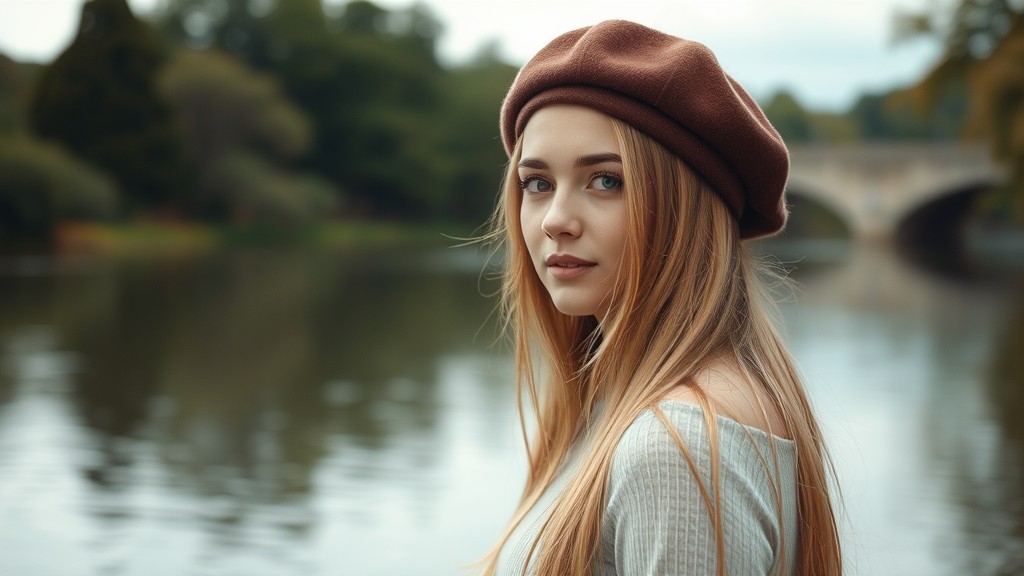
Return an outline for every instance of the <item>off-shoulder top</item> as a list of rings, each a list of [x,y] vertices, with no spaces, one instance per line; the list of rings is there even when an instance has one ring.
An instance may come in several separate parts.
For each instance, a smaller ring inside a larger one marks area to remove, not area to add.
[[[602,548],[595,574],[602,576],[624,576],[715,575],[717,550],[712,521],[694,475],[667,428],[650,409],[645,411],[628,427],[616,447],[611,466],[601,532]],[[718,415],[716,422],[718,441],[720,491],[726,574],[735,575],[779,574],[784,565],[786,574],[793,573],[797,524],[796,503],[796,443]],[[533,541],[567,483],[575,476],[579,461],[587,451],[585,435],[568,454],[556,478],[506,542],[500,554],[497,567],[498,576],[520,576]],[[712,489],[710,440],[701,407],[681,401],[666,401],[658,404],[685,444],[710,495]]]

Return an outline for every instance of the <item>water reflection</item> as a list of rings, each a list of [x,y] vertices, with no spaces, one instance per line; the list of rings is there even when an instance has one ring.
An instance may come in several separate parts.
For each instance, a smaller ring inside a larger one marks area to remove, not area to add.
[[[240,568],[253,556],[269,555],[275,562],[255,572],[273,574],[287,566],[311,569],[322,533],[360,528],[375,541],[347,551],[382,550],[388,524],[375,531],[367,527],[383,515],[377,485],[406,491],[420,529],[438,524],[437,495],[448,492],[436,475],[460,443],[446,437],[460,410],[500,424],[491,407],[508,407],[507,374],[501,377],[500,352],[486,350],[496,336],[487,322],[491,306],[478,292],[479,257],[471,251],[407,250],[396,253],[325,254],[292,251],[227,253],[195,260],[99,261],[71,273],[9,276],[0,281],[3,355],[0,390],[0,466],[11,471],[0,484],[4,517],[15,511],[26,524],[85,523],[67,544],[79,560],[17,553],[0,560],[2,573],[82,573],[82,566],[149,574],[183,550],[194,555],[170,562],[174,574],[190,569]],[[146,560],[138,555],[147,529],[161,535],[169,549]],[[49,538],[41,532],[0,530],[4,543],[41,544]],[[373,557],[338,559],[335,564],[371,573]],[[468,381],[474,403],[441,388]],[[456,553],[439,560],[437,573],[450,572]],[[59,512],[37,497],[43,475],[45,499],[62,504]],[[332,548],[357,539],[348,535],[329,544]]]
[[[844,529],[849,565],[855,574],[1001,574],[1013,562],[1010,550],[1019,548],[1023,539],[995,525],[975,524],[968,528],[973,513],[962,496],[989,498],[996,484],[1010,489],[998,499],[1003,507],[1024,493],[1018,472],[1003,468],[1007,453],[992,437],[998,430],[985,389],[992,352],[1006,340],[1001,332],[1012,293],[1009,285],[984,282],[985,276],[933,276],[916,267],[907,266],[896,254],[869,245],[853,247],[842,264],[804,276],[798,266],[795,276],[803,283],[798,305],[785,306],[792,347],[805,372],[814,399],[829,431],[846,498]],[[1021,509],[1006,513],[1021,519]],[[1022,414],[1020,405],[1007,411]]]
[[[994,423],[991,441],[993,447],[991,455],[979,458],[968,451],[963,455],[964,480],[959,484],[958,503],[966,509],[963,531],[977,542],[969,567],[973,572],[1006,575],[1024,574],[1024,290],[1017,288],[1010,312],[1003,319],[990,364],[983,379]]]
[[[260,574],[449,575],[484,552],[503,527],[522,483],[523,470],[508,357],[496,342],[491,301],[479,295],[480,256],[470,249],[406,248],[346,253],[289,250],[229,252],[191,259],[0,262],[0,518],[0,574]],[[832,440],[846,496],[844,527],[852,574],[1016,574],[1024,570],[1024,381],[1024,294],[1003,284],[932,277],[905,265],[890,252],[838,244],[773,246],[779,254],[808,254],[794,266],[802,290],[783,308],[791,343]]]

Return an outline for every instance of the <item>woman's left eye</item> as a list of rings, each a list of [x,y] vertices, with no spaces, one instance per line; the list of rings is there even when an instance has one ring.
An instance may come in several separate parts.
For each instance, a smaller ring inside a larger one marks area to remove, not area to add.
[[[622,184],[622,178],[608,174],[601,174],[594,177],[591,181],[591,187],[600,190],[615,190],[621,188]]]

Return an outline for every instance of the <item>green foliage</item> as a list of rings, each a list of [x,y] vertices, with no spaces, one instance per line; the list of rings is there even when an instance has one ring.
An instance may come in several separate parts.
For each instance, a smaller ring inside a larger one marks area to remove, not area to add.
[[[448,208],[461,204],[451,199],[463,191],[454,185],[465,161],[453,155],[448,145],[454,108],[447,89],[451,75],[439,66],[433,49],[441,27],[423,6],[418,5],[392,12],[369,2],[352,2],[328,14],[319,0],[270,2],[266,11],[252,11],[252,3],[241,0],[174,0],[163,13],[160,26],[171,37],[193,44],[212,44],[244,59],[248,64],[279,79],[288,96],[309,116],[315,129],[312,148],[297,163],[346,191],[346,205],[351,215],[411,219],[449,217]],[[499,99],[490,103],[487,126],[494,126]],[[229,37],[244,38],[245,43],[229,42]],[[204,26],[187,25],[198,20]]]
[[[201,163],[220,156],[224,151],[239,147],[245,147],[282,161],[291,159],[307,151],[311,143],[312,129],[306,116],[286,98],[273,77],[252,71],[235,58],[216,51],[181,50],[175,53],[158,78],[157,86],[160,93],[177,111],[187,134],[191,148]]]
[[[898,13],[895,21],[894,36],[899,42],[923,36],[937,37],[944,45],[945,51],[943,62],[966,60],[980,60],[988,57],[1011,29],[1024,11],[1018,0],[958,0],[954,6],[932,5],[927,11],[919,12],[914,11]]]
[[[225,156],[211,176],[211,186],[225,193],[232,222],[238,224],[260,223],[285,228],[314,221],[335,210],[338,202],[336,193],[330,185],[312,176],[296,176],[279,171],[260,158],[241,151],[235,151]]]
[[[355,0],[347,4],[342,14],[336,20],[336,28],[343,33],[352,33],[368,35],[376,35],[386,30],[389,11],[371,2],[363,0]]]
[[[170,109],[155,93],[154,78],[165,57],[160,44],[147,26],[135,18],[124,0],[91,0],[84,5],[79,30],[73,42],[41,75],[31,106],[31,126],[40,137],[58,141],[80,157],[102,168],[118,182],[128,209],[134,212],[160,210],[173,205],[188,183],[181,136]]]
[[[25,71],[21,65],[0,53],[0,135],[18,133],[23,131],[24,99],[27,92],[28,84]]]
[[[1010,169],[1010,183],[1000,189],[989,204],[995,216],[1004,216],[1017,226],[1024,226],[1024,6],[1012,0],[959,0],[953,8],[904,15],[898,22],[898,36],[905,38],[923,35],[935,36],[944,45],[944,54],[941,60],[912,91],[918,100],[931,106],[942,105],[942,94],[957,90],[968,96],[968,126],[971,133],[988,139],[996,159],[1003,161]]]
[[[52,232],[53,223],[61,219],[97,219],[112,216],[116,206],[115,185],[111,180],[90,166],[74,158],[56,146],[21,137],[0,139],[0,239],[25,239],[46,240]]]
[[[861,133],[856,121],[848,114],[835,114],[809,111],[801,105],[794,95],[784,89],[774,95],[763,107],[764,112],[773,125],[788,144],[821,143],[846,143],[858,140]]]
[[[894,29],[894,36],[897,41],[906,41],[924,36],[933,38],[942,44],[944,49],[939,61],[909,93],[919,105],[926,109],[934,106],[950,92],[956,93],[973,82],[970,77],[976,64],[989,58],[1006,36],[1016,27],[1024,14],[1024,9],[1015,0],[957,0],[955,4],[942,6],[935,5],[923,10],[897,13]]]
[[[1009,167],[1010,181],[1007,185],[997,189],[991,203],[993,216],[1019,227],[1024,227],[1024,20],[1020,20],[1012,32],[1003,38],[996,50],[985,60],[976,65],[972,77],[972,89],[976,105],[972,118],[976,131],[987,135],[995,157]]]
[[[266,61],[273,40],[266,27],[265,17],[272,5],[268,0],[165,0],[157,14],[156,28],[172,45],[196,48],[219,47],[248,61]]]
[[[498,111],[505,92],[515,76],[517,68],[501,61],[491,54],[484,53],[468,66],[453,70],[446,91],[446,100],[449,104],[446,137],[446,150],[451,157],[459,160],[453,178],[453,192],[448,198],[444,211],[456,220],[484,222],[494,207],[503,169],[507,162],[497,124]]]
[[[328,29],[328,22],[321,0],[278,0],[268,15],[266,20],[268,33],[273,37],[271,57],[287,57],[290,43],[293,39],[301,38],[314,39],[321,39],[326,36]]]
[[[831,209],[815,200],[810,196],[801,193],[799,189],[789,189],[787,193],[787,201],[789,213],[785,229],[782,234],[782,238],[811,239],[848,238],[852,235],[847,223]]]
[[[813,138],[816,142],[839,143],[848,143],[860,141],[860,129],[854,120],[847,114],[840,114],[817,112],[809,112],[809,119]]]
[[[312,139],[311,126],[306,116],[285,97],[274,78],[251,70],[235,58],[217,51],[179,50],[170,60],[158,80],[159,91],[174,107],[181,118],[193,152],[198,176],[197,190],[190,203],[190,212],[208,217],[231,215],[234,219],[269,221],[278,224],[305,221],[317,215],[325,215],[337,205],[337,193],[327,184],[308,176],[294,176],[280,168],[309,149]],[[270,213],[273,206],[279,206],[283,212],[276,217]],[[254,173],[248,176],[240,172],[245,167],[253,167]],[[293,189],[292,198],[288,198],[288,189]]]
[[[439,93],[444,76],[433,60],[433,54],[422,52],[420,45],[386,33],[365,32],[358,28],[341,34],[281,36],[288,46],[271,65],[300,105],[314,118],[317,129],[316,143],[304,165],[346,189],[358,213],[373,216],[424,218],[434,215],[440,199],[447,194],[450,161],[437,153],[445,127],[439,120],[442,103]],[[337,22],[341,28],[357,26],[346,21],[344,13]],[[347,12],[366,3],[347,6]]]
[[[912,91],[898,90],[888,92],[862,95],[850,111],[850,116],[859,128],[862,138],[868,140],[948,140],[958,138],[962,133],[966,114],[967,96],[962,87],[952,85],[936,96],[936,105],[925,106],[917,99]]]
[[[808,113],[790,92],[784,90],[777,92],[763,109],[767,117],[786,142],[808,142],[811,138],[811,121]]]
[[[343,33],[371,35],[386,37],[406,46],[406,55],[415,55],[435,65],[436,41],[443,31],[443,26],[432,14],[426,5],[416,2],[406,9],[390,12],[366,0],[357,0],[346,4],[344,12],[334,21],[334,29]]]

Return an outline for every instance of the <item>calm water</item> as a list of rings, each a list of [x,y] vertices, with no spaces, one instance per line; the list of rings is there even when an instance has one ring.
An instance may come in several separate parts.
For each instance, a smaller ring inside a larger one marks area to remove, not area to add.
[[[400,249],[352,253],[248,251],[185,259],[60,261],[11,258],[0,262],[0,575],[258,575],[447,576],[482,555],[504,526],[521,485],[523,466],[508,358],[488,318],[494,303],[480,296],[480,259],[471,249]],[[845,247],[805,259],[796,273],[802,290],[783,307],[790,343],[830,438],[845,497],[843,525],[851,574],[1023,574],[1024,564],[1024,293],[1011,282],[936,276],[915,271],[884,251]]]

